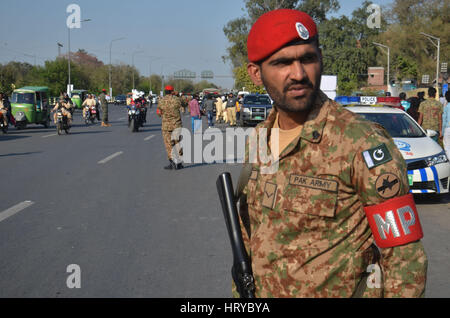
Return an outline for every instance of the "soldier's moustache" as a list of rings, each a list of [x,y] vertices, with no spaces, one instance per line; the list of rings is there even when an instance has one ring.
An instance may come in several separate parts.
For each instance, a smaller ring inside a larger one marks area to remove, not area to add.
[[[292,88],[295,86],[299,86],[300,85],[303,87],[314,89],[314,84],[308,79],[310,78],[305,78],[304,80],[300,81],[293,81],[284,87],[283,92],[286,93]]]

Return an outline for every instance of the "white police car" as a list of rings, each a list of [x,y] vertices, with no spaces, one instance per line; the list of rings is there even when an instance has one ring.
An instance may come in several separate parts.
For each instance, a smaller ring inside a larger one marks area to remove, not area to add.
[[[409,183],[411,193],[430,193],[441,194],[449,192],[450,163],[444,151],[439,144],[430,138],[436,135],[436,132],[429,130],[425,131],[417,124],[415,120],[402,110],[389,107],[354,106],[347,109],[358,114],[371,121],[379,123],[388,131],[404,158],[407,164]]]

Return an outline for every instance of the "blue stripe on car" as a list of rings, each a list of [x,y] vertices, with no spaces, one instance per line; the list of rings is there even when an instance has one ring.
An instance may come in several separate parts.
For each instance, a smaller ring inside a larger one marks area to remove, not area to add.
[[[430,167],[433,173],[434,177],[435,185],[436,185],[437,193],[438,193],[442,192],[440,191],[440,187],[439,183],[438,174],[435,166],[432,166]]]
[[[421,181],[423,182],[427,182],[428,180],[427,174],[425,169],[419,169],[419,170],[421,177]],[[423,194],[424,193],[428,193],[428,191],[426,190],[421,190]]]

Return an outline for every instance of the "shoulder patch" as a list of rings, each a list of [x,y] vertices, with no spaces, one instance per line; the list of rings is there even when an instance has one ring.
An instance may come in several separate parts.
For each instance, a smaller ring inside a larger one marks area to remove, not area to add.
[[[385,143],[382,144],[376,147],[362,152],[363,157],[368,169],[371,169],[378,166],[388,162],[392,160],[392,157]]]
[[[390,173],[386,173],[379,176],[376,181],[376,190],[379,196],[386,199],[392,198],[398,194],[401,186],[399,178],[394,174]]]

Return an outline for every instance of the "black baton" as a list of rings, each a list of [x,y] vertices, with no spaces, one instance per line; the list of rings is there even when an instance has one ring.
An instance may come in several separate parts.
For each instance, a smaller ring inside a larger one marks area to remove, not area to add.
[[[255,286],[249,257],[245,248],[242,236],[236,204],[236,200],[234,195],[232,181],[230,173],[226,172],[219,176],[216,183],[229,236],[233,254],[233,259],[232,276],[241,298],[255,298]]]

